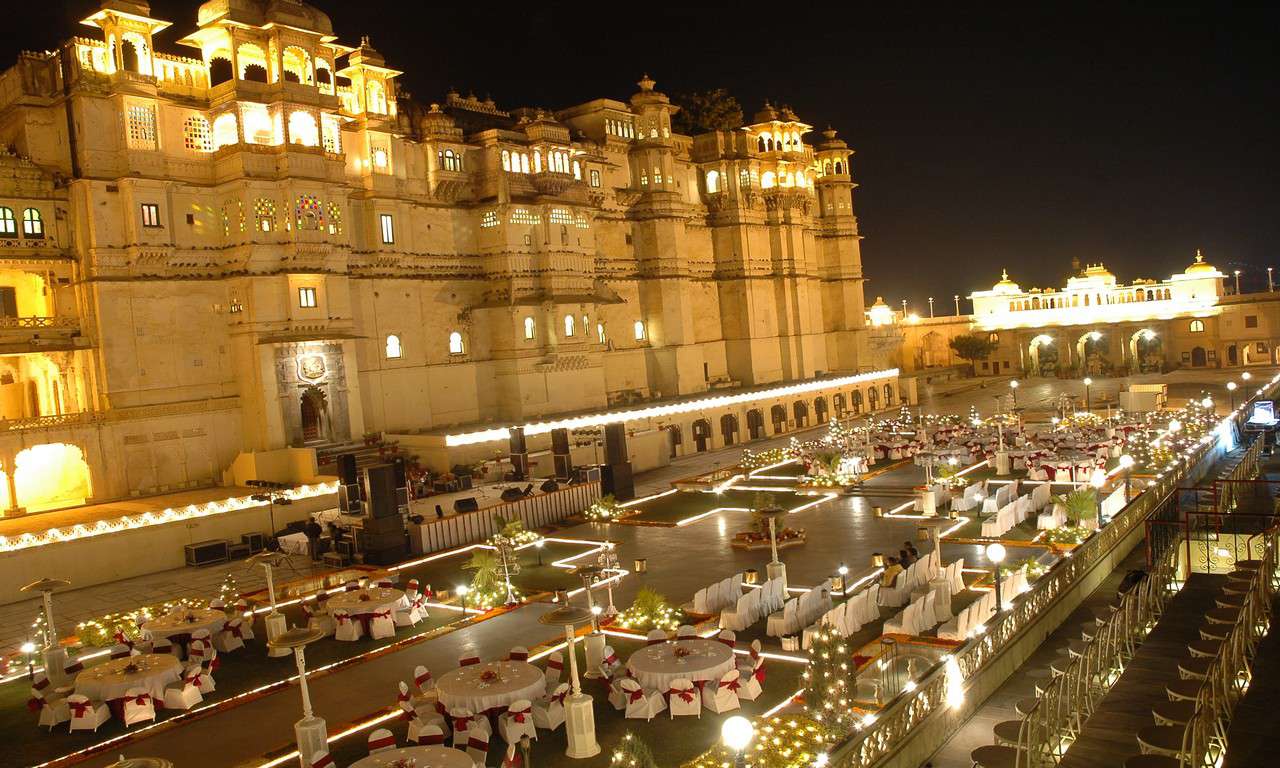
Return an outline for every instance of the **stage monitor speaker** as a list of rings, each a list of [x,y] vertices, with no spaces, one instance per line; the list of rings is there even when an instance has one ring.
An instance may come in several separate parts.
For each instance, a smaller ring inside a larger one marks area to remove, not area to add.
[[[545,493],[550,493],[559,490],[559,486],[555,479],[547,479],[540,485],[540,490]]]
[[[473,512],[479,509],[478,503],[475,497],[465,497],[454,500],[454,511],[458,513]]]
[[[361,487],[359,483],[341,484],[338,489],[338,495],[339,507],[343,512],[347,512],[354,507],[358,507],[361,500]]]
[[[625,425],[621,423],[605,424],[605,463],[615,465],[628,462],[629,458],[627,449]]]
[[[340,482],[344,485],[353,485],[359,483],[356,456],[349,453],[338,456],[338,465]]]
[[[394,467],[388,463],[367,468],[365,474],[365,494],[369,517],[376,518],[395,516],[399,514],[399,507],[396,492]]]

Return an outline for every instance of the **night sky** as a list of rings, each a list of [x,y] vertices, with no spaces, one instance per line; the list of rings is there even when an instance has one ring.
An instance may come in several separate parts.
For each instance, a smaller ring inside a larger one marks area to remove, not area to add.
[[[1244,269],[1245,290],[1265,287],[1265,266],[1280,266],[1280,177],[1279,11],[1222,9],[1221,4],[1141,6],[1128,3],[997,6],[990,4],[916,6],[904,12],[842,5],[839,12],[793,3],[694,8],[673,3],[527,4],[507,14],[495,4],[317,0],[346,44],[367,33],[391,66],[406,70],[402,84],[422,101],[439,100],[450,86],[495,98],[500,105],[557,108],[599,97],[627,98],[646,70],[668,94],[723,86],[734,93],[749,118],[766,98],[792,106],[801,118],[821,129],[830,123],[855,150],[855,208],[860,220],[869,301],[882,294],[894,306],[904,297],[924,313],[926,296],[936,296],[938,315],[953,312],[952,294],[990,287],[1004,266],[1023,287],[1057,285],[1067,278],[1071,260],[1102,261],[1122,280],[1166,276],[1190,263],[1197,246],[1222,270]],[[92,0],[7,4],[0,59],[6,67],[19,50],[50,47],[80,30],[74,22],[97,6]],[[176,22],[157,39],[160,51],[183,52],[171,42],[194,28],[196,1],[152,0],[153,15]]]

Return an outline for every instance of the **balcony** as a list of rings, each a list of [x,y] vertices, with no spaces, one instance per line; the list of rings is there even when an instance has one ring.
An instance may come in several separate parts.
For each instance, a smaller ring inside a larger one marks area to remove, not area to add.
[[[62,316],[50,317],[28,316],[26,317],[0,317],[0,353],[20,353],[77,349],[89,346],[81,334],[80,318],[73,316]]]
[[[544,171],[530,175],[530,181],[539,194],[546,195],[560,195],[577,182],[571,174],[559,172]]]

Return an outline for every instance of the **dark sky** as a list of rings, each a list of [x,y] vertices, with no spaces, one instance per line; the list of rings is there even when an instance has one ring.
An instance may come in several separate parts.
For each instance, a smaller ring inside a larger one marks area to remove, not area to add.
[[[626,99],[645,70],[667,94],[723,86],[737,96],[749,117],[765,98],[791,105],[802,119],[820,128],[832,124],[857,152],[853,164],[869,294],[923,309],[925,296],[935,295],[939,314],[952,312],[951,295],[991,286],[1004,265],[1024,287],[1058,285],[1067,277],[1071,259],[1105,262],[1121,280],[1170,274],[1189,263],[1197,246],[1222,270],[1243,269],[1247,288],[1265,285],[1265,266],[1280,265],[1280,153],[1278,12],[1203,5],[972,4],[914,5],[888,12],[885,3],[829,8],[792,3],[697,8],[670,3],[525,4],[507,13],[495,4],[317,0],[347,44],[367,33],[418,99],[437,100],[450,85],[492,96],[503,106],[560,107],[603,96]],[[11,62],[18,49],[50,47],[78,30],[74,20],[95,6],[93,0],[8,4],[0,62]],[[161,51],[194,26],[196,1],[153,0],[153,15],[176,22],[160,39]]]

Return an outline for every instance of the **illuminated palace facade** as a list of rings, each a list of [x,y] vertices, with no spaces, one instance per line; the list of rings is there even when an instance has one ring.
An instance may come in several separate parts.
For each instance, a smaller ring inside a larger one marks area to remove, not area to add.
[[[24,52],[0,80],[0,253],[0,458],[5,508],[41,508],[215,483],[240,453],[355,441],[372,432],[465,431],[568,413],[809,380],[866,369],[861,263],[848,147],[829,130],[816,137],[790,110],[767,107],[745,128],[690,137],[672,132],[673,106],[646,75],[628,102],[604,98],[557,111],[512,109],[452,92],[433,105],[397,97],[398,72],[368,43],[341,45],[324,13],[293,0],[210,0],[199,7],[194,29],[173,34],[142,0],[104,0],[76,36],[52,52]],[[791,403],[768,434],[797,426]],[[164,33],[185,56],[158,52],[155,37]],[[700,448],[735,442],[717,426]]]
[[[1023,290],[1007,273],[990,289],[971,293],[972,315],[906,319],[879,301],[868,310],[872,350],[889,349],[882,361],[912,371],[961,363],[949,348],[950,339],[959,334],[987,334],[998,343],[990,358],[977,364],[978,375],[1092,376],[1165,371],[1181,367],[1226,367],[1268,365],[1280,362],[1276,349],[1280,339],[1280,294],[1273,291],[1250,294],[1230,294],[1227,276],[1197,255],[1186,269],[1163,280],[1139,279],[1125,285],[1101,264],[1089,265],[1068,279],[1064,288]]]

